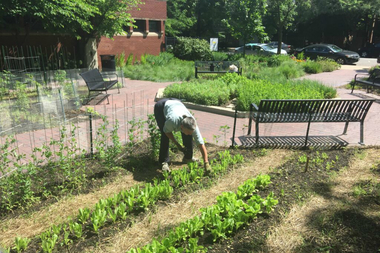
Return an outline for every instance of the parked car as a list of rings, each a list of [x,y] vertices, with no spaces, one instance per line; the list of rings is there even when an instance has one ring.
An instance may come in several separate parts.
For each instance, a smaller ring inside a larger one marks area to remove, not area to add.
[[[380,63],[380,54],[377,59],[377,63]]]
[[[267,55],[272,55],[277,54],[277,48],[274,48],[265,44],[255,43],[249,43],[245,45],[245,53],[248,54]],[[235,49],[235,53],[243,53],[244,48],[243,46]],[[281,52],[281,54],[286,55],[287,53],[286,51],[282,49]]]
[[[292,46],[291,48],[291,45],[286,44],[282,42],[281,44],[281,48],[287,52],[289,54],[291,50]],[[278,47],[278,43],[277,41],[273,41],[266,44],[272,47],[276,48]]]
[[[361,48],[358,48],[358,53],[359,53],[361,57],[365,58],[370,57],[378,57],[380,53],[380,43],[373,43]]]
[[[295,55],[297,55],[302,52],[304,55],[304,57],[307,57],[313,60],[317,59],[318,55],[320,57],[324,57],[332,59],[336,61],[337,63],[342,64],[351,64],[359,61],[360,57],[358,53],[352,51],[344,50],[335,45],[331,44],[313,44],[300,49],[296,49],[295,51]]]

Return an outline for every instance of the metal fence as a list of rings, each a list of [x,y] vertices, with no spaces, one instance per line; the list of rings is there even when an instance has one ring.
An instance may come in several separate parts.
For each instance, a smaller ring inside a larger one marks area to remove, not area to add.
[[[70,48],[62,46],[52,46],[48,47],[36,46],[1,46],[0,57],[0,71],[8,70],[9,71],[16,71],[18,72],[27,70],[32,71],[37,71],[41,70],[44,71],[48,70],[67,69],[79,68],[79,61],[76,56],[74,47]]]

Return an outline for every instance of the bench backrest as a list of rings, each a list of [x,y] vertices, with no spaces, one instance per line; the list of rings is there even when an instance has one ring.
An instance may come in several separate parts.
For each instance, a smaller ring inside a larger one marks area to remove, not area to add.
[[[214,71],[224,71],[228,72],[231,65],[234,65],[240,68],[239,62],[235,61],[195,61],[194,64],[198,71],[210,71],[210,67],[213,66]]]
[[[103,78],[98,69],[93,69],[86,72],[80,74],[88,86],[91,86],[91,84],[94,84],[105,81],[103,79]]]
[[[335,99],[331,100],[323,99],[316,99],[314,100],[260,100],[259,109],[257,112],[253,112],[254,105],[251,105],[251,117],[261,122],[309,122],[358,122],[364,120],[368,111],[375,99],[367,99],[347,100]]]

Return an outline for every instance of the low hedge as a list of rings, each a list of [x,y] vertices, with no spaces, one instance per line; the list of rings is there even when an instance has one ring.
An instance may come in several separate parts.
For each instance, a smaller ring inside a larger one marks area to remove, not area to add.
[[[190,102],[206,105],[213,105],[217,106],[227,104],[232,99],[237,98],[237,103],[236,105],[238,110],[245,111],[249,110],[250,103],[254,103],[258,104],[262,99],[327,99],[336,97],[336,90],[331,87],[325,86],[317,81],[307,80],[289,80],[285,82],[272,82],[260,79],[251,80],[245,77],[230,73],[228,73],[217,79],[210,81],[206,80],[202,81],[192,81],[185,84],[173,84],[165,88],[164,93],[164,97],[175,97]]]

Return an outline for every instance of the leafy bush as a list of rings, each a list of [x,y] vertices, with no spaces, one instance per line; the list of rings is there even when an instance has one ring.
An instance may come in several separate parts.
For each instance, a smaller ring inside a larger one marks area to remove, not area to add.
[[[116,65],[117,67],[122,68],[124,67],[126,63],[126,59],[125,52],[120,53],[122,54],[116,55]]]
[[[331,87],[325,86],[316,81],[306,80],[287,80],[284,82],[271,82],[268,80],[251,80],[243,76],[228,73],[215,80],[198,80],[190,82],[186,84],[173,84],[164,89],[164,97],[174,97],[188,101],[204,105],[221,105],[226,104],[231,98],[237,98],[237,105],[238,110],[247,111],[251,103],[259,103],[261,99],[325,99],[336,97],[336,90]]]
[[[341,66],[332,59],[319,57],[318,56],[317,61],[321,66],[322,72],[331,72],[340,68],[340,67]]]
[[[154,65],[162,66],[167,64],[172,60],[174,59],[174,55],[172,53],[164,52],[163,52],[158,55],[159,56],[151,55],[146,55],[146,62],[151,64]]]
[[[145,64],[126,65],[123,69],[125,76],[132,79],[137,80],[146,80],[159,82],[168,81],[178,81],[189,80],[194,77],[194,62],[183,61],[175,58],[173,54],[169,53],[161,53],[157,56],[151,55],[146,55],[144,59]]]
[[[215,61],[228,61],[229,56],[227,56],[229,55],[223,52],[212,52],[212,60]]]
[[[297,78],[303,76],[304,74],[303,68],[293,61],[283,61],[279,67],[278,68],[279,72],[288,79],[295,78]]]
[[[328,99],[336,96],[336,90],[332,87],[325,86],[317,81],[307,80],[290,80],[284,83],[272,83],[266,80],[256,80],[250,81],[243,80],[243,82],[239,83],[237,92],[238,96],[236,105],[238,110],[247,111],[251,103],[259,104],[260,100],[265,99]]]
[[[322,71],[322,66],[319,62],[311,61],[304,61],[306,62],[302,62],[301,65],[304,69],[306,73],[314,74],[323,72]]]
[[[164,65],[149,64],[139,65],[128,65],[123,69],[125,77],[135,80],[146,80],[158,82],[171,81],[180,81],[189,80],[194,78],[194,62],[189,62],[183,61],[176,59],[174,59],[168,63]]]
[[[175,46],[173,50],[174,55],[178,58],[184,60],[194,61],[197,60],[212,60],[212,55],[209,44],[206,40],[196,39],[191,38],[179,37]]]
[[[375,66],[370,68],[368,72],[371,76],[372,75],[375,69],[380,69],[380,66],[378,65]]]
[[[283,63],[288,61],[292,61],[291,60],[288,55],[277,55],[278,54],[268,57],[268,66],[270,67],[274,67],[279,66]]]
[[[181,99],[199,104],[206,105],[219,105],[226,104],[229,100],[229,96],[230,92],[228,86],[224,82],[220,82],[218,78],[218,80],[206,80],[196,81],[190,82],[185,85],[176,83],[169,86],[165,88],[164,93],[164,97],[173,97]]]

